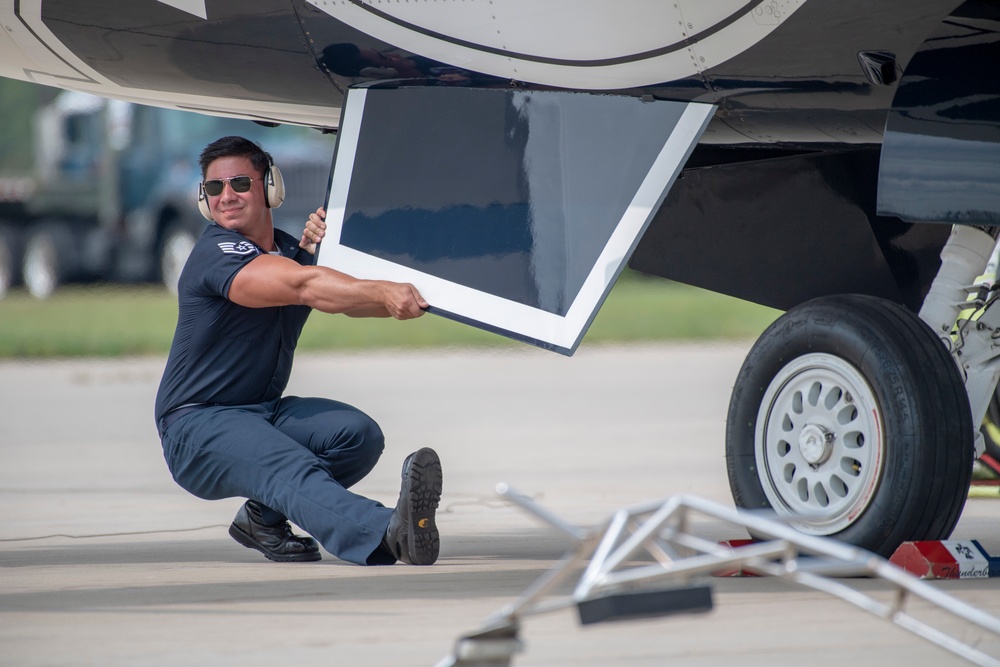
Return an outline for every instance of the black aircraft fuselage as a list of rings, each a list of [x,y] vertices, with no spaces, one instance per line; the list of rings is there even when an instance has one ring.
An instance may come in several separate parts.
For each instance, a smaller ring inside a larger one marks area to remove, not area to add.
[[[509,46],[503,40],[470,39],[446,25],[434,25],[438,15],[402,14],[381,3],[343,2],[385,28],[372,35],[336,17],[335,3],[269,0],[247,4],[233,0],[197,2],[49,0],[16,4],[13,18],[38,35],[38,21],[62,46],[50,49],[60,62],[59,72],[7,64],[5,75],[196,111],[335,129],[346,92],[352,86],[414,86],[574,90],[714,104],[716,111],[661,214],[655,218],[630,263],[636,268],[784,309],[818,295],[851,291],[886,296],[915,308],[927,288],[947,229],[911,225],[915,222],[993,223],[1000,217],[1000,188],[995,179],[1000,153],[1000,90],[995,64],[1000,61],[1000,2],[941,0],[746,2],[671,32],[666,28],[633,47],[601,48],[602,39],[641,26],[642,12],[622,7],[620,24],[601,25],[581,34],[571,10],[549,21],[551,34]],[[725,46],[745,31],[738,19],[747,16],[766,31],[725,53]],[[386,35],[404,35],[403,43],[428,45],[423,54],[388,41]],[[941,188],[941,173],[968,175]],[[748,283],[748,271],[763,277]],[[760,161],[757,169],[737,166]]]

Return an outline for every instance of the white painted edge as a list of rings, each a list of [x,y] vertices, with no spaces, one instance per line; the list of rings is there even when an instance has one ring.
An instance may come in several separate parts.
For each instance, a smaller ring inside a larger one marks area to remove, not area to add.
[[[681,169],[694,144],[698,141],[715,110],[714,105],[695,103],[688,104],[616,227],[565,316],[558,315],[461,285],[340,245],[340,239],[366,99],[366,89],[350,89],[346,98],[327,210],[327,233],[317,263],[359,278],[387,280],[413,284],[431,306],[488,326],[515,333],[559,348],[572,349],[625,262],[630,251],[656,211]]]

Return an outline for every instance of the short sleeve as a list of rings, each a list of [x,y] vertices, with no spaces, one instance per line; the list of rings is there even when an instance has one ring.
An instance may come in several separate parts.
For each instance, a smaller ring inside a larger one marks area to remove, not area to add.
[[[197,294],[220,296],[226,299],[232,281],[239,271],[262,252],[257,246],[237,233],[224,230],[216,226],[211,226],[200,239],[193,250],[185,269],[186,286]]]

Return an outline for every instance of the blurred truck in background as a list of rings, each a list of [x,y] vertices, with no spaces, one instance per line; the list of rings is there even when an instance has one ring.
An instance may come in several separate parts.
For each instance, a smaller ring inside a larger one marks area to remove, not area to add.
[[[223,135],[238,134],[258,142],[272,155],[283,174],[287,192],[284,204],[273,212],[275,225],[298,237],[310,212],[325,203],[335,138],[313,129],[292,126],[268,127],[251,122],[133,104],[6,80],[0,83],[0,296],[22,282],[31,295],[44,299],[62,283],[93,281],[122,282],[161,282],[172,290],[191,247],[207,223],[197,209],[197,190],[201,175],[196,159],[204,146]]]

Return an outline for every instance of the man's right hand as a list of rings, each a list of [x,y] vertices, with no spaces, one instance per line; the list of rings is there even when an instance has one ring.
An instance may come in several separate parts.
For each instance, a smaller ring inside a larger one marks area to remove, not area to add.
[[[382,282],[385,293],[385,307],[389,315],[398,320],[407,320],[422,316],[429,305],[411,283]]]

